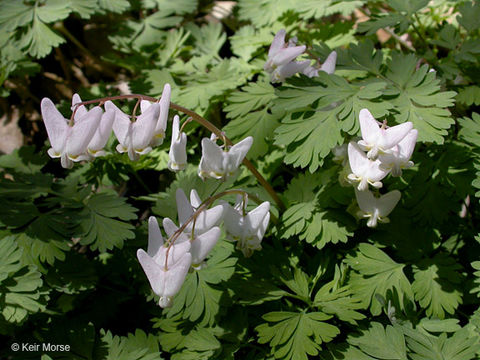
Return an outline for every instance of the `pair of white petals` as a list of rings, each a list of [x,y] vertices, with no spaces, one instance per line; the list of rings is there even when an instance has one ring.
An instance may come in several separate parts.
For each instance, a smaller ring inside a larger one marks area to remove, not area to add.
[[[208,178],[223,179],[234,174],[242,162],[253,143],[253,138],[250,136],[227,149],[222,149],[214,140],[206,138],[202,138],[202,157],[199,164],[198,173],[202,179]]]
[[[234,207],[227,204],[224,220],[224,222],[228,237],[237,242],[237,248],[241,250],[246,257],[252,256],[254,250],[261,250],[261,243],[269,223],[270,215],[270,202],[264,202],[254,209],[244,215],[242,207],[242,201],[241,199],[237,201]]]
[[[191,244],[189,241],[177,242],[168,249],[161,234],[157,221],[154,217],[149,217],[149,224],[148,245],[147,252],[142,249],[137,249],[137,257],[148,279],[154,293],[160,296],[159,306],[163,308],[172,306],[173,302],[173,298],[179,291],[183,283],[192,263],[192,255],[190,252]],[[170,230],[167,218],[163,221],[167,220],[167,228]]]
[[[134,161],[139,159],[140,155],[146,154],[152,150],[152,146],[156,146],[162,144],[165,137],[165,133],[168,119],[168,112],[170,103],[171,89],[169,84],[165,84],[161,98],[158,103],[153,103],[143,100],[140,103],[141,115],[138,116],[135,122],[131,122],[129,116],[121,111],[113,102],[109,101],[105,103],[106,112],[113,112],[115,115],[115,120],[113,126],[113,130],[119,142],[116,149],[121,153],[127,152],[130,160]]]
[[[333,74],[335,70],[337,54],[334,50],[327,58],[320,68],[317,68],[310,66],[310,60],[298,61],[293,61],[296,57],[304,53],[306,49],[306,45],[296,46],[296,40],[285,43],[285,39],[286,31],[282,28],[275,36],[269,49],[267,61],[264,66],[264,70],[271,74],[271,82],[281,82],[297,73],[301,72],[310,77],[318,76],[319,71],[323,71],[329,74]]]
[[[156,217],[149,217],[149,229],[147,253],[142,249],[137,250],[137,257],[149,281],[153,291],[160,297],[159,304],[162,308],[172,306],[174,297],[180,289],[191,266],[197,269],[201,268],[203,262],[218,241],[221,234],[220,228],[214,225],[218,224],[223,216],[223,206],[220,205],[208,210],[202,211],[199,215],[194,230],[192,222],[184,231],[178,234],[179,229],[171,219],[163,218],[163,227],[168,237],[174,242],[169,249],[163,238]],[[180,188],[177,192],[177,200],[180,225],[190,219],[196,209],[192,204],[199,207],[201,202],[196,191],[192,190],[191,205],[183,192]]]
[[[84,105],[76,105],[83,102],[78,94],[74,94],[72,100],[72,111],[74,111],[73,126],[69,126],[69,120],[65,119],[57,109],[51,100],[47,98],[42,99],[41,106],[41,112],[52,148],[47,151],[52,158],[61,158],[61,165],[65,168],[71,168],[74,162],[105,155],[103,149],[109,138],[112,128],[119,142],[117,149],[120,153],[127,152],[131,160],[137,160],[141,154],[149,152],[152,146],[160,145],[163,141],[167,123],[171,92],[170,85],[166,83],[159,103],[152,103],[142,100],[140,104],[142,114],[138,118],[136,122],[132,123],[129,116],[125,114],[115,105],[110,101],[105,102],[105,113],[98,105],[88,111]]]
[[[401,197],[401,193],[397,190],[394,190],[379,197],[376,197],[370,190],[360,191],[356,189],[355,192],[358,205],[359,205],[360,211],[357,215],[368,219],[367,224],[368,227],[376,227],[378,222],[388,223],[389,221],[388,216],[393,210]]]
[[[362,138],[358,143],[361,148],[367,152],[367,158],[374,160],[378,158],[379,155],[392,154],[396,146],[402,143],[404,148],[408,147],[409,154],[413,153],[413,150],[418,132],[413,128],[413,124],[410,122],[406,122],[402,124],[387,128],[380,126],[368,109],[362,109],[359,114],[359,118]],[[410,135],[406,140],[406,142],[401,143],[409,133]]]
[[[87,160],[96,155],[98,156],[106,143],[110,134],[113,118],[110,114],[103,112],[101,108],[97,106],[88,111],[81,105],[75,114],[73,127],[69,125],[69,120],[65,119],[50,99],[44,98],[41,102],[41,111],[51,146],[47,153],[53,158],[61,158],[61,165],[65,168],[71,168],[74,162],[83,160]],[[76,93],[71,101],[74,103],[82,102],[80,97]]]
[[[361,191],[367,190],[369,184],[376,188],[382,187],[381,180],[391,172],[393,176],[401,176],[403,169],[413,166],[413,162],[409,160],[413,152],[418,134],[418,130],[412,129],[412,123],[408,122],[386,129],[378,124],[371,114],[367,109],[362,109],[359,116],[362,138],[358,143],[350,142],[348,146],[348,155],[351,172],[348,176],[349,181],[358,183],[357,189]],[[366,155],[363,151],[367,151]]]
[[[195,235],[203,234],[221,222],[223,218],[225,210],[225,205],[221,204],[202,211],[196,216],[195,221],[190,221],[183,232],[190,233],[193,229]],[[176,199],[179,224],[182,225],[188,222],[201,205],[202,202],[196,190],[192,188],[190,195],[190,202],[187,198],[183,190],[181,189],[177,189],[176,194]]]
[[[184,170],[187,164],[187,153],[186,149],[187,141],[187,136],[184,132],[180,132],[180,120],[178,116],[179,115],[175,115],[173,120],[172,127],[172,135],[171,144],[169,152],[169,156],[168,167],[171,171],[179,171]]]

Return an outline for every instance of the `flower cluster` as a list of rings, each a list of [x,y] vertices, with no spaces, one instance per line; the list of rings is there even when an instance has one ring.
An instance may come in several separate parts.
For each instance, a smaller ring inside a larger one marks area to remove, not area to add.
[[[252,255],[253,250],[261,250],[261,242],[267,228],[270,216],[269,212],[270,202],[265,202],[249,212],[245,213],[246,199],[243,195],[234,207],[225,202],[211,208],[206,207],[210,200],[202,202],[195,189],[190,192],[190,202],[182,189],[177,189],[176,197],[179,227],[169,218],[163,218],[163,227],[169,240],[165,242],[155,217],[149,217],[149,231],[147,252],[140,248],[137,252],[137,257],[149,281],[153,291],[160,297],[159,306],[168,308],[173,302],[172,298],[178,293],[184,281],[189,269],[200,270],[205,266],[205,259],[221,237],[221,231],[218,226],[223,220],[226,232],[229,238],[237,242],[237,247],[247,256]]]
[[[311,60],[293,61],[307,50],[305,45],[296,46],[297,39],[295,37],[290,39],[288,43],[285,42],[286,31],[282,28],[275,36],[269,49],[267,61],[264,66],[264,70],[271,74],[271,82],[281,82],[293,75],[300,72],[309,77],[318,76],[319,71],[323,71],[329,74],[333,74],[335,70],[337,55],[335,51],[329,54],[324,63],[320,66],[310,66]]]
[[[348,143],[348,170],[347,181],[356,187],[356,196],[360,211],[359,216],[369,218],[366,226],[375,227],[378,221],[383,222],[388,222],[388,216],[400,199],[401,194],[396,189],[378,198],[368,189],[370,185],[377,189],[383,187],[382,181],[389,173],[395,177],[401,176],[402,170],[411,167],[413,163],[410,159],[416,143],[418,132],[410,122],[387,128],[386,123],[379,124],[367,109],[362,109],[359,114],[359,118],[362,137],[361,141]]]
[[[239,190],[232,190],[214,195],[202,202],[197,192],[192,189],[189,201],[182,189],[178,189],[176,195],[178,215],[178,226],[170,218],[164,218],[162,224],[167,237],[165,242],[155,217],[149,218],[149,231],[147,252],[141,249],[137,250],[137,256],[154,292],[160,296],[159,306],[164,307],[172,306],[172,299],[179,291],[189,271],[202,269],[205,265],[205,259],[221,237],[221,231],[219,225],[223,221],[227,237],[236,242],[238,248],[246,256],[251,256],[254,250],[260,250],[262,240],[270,219],[270,202],[264,202],[250,212],[246,212],[247,200],[246,192]],[[127,115],[108,98],[83,103],[76,93],[72,100],[72,117],[69,121],[63,117],[49,98],[42,99],[41,108],[42,114],[52,148],[47,151],[51,157],[60,157],[62,166],[70,169],[75,161],[90,160],[106,154],[104,148],[113,130],[118,142],[116,150],[121,153],[126,153],[132,161],[151,151],[153,147],[163,143],[167,127],[171,91],[170,86],[166,83],[161,98],[155,102],[145,101],[140,95],[132,115]],[[223,133],[218,132],[223,141],[223,145],[217,145],[218,136],[212,134],[211,138],[201,139],[202,155],[197,174],[203,179],[210,178],[224,180],[235,173],[253,144],[253,137],[247,137],[233,146]],[[180,118],[175,114],[172,124],[172,136],[169,153],[168,168],[173,171],[185,170],[187,163],[187,136],[180,125]],[[231,194],[243,194],[233,207],[225,202],[213,207],[209,208],[220,196]],[[84,104],[98,102],[103,104],[105,111],[98,105],[88,111]],[[135,117],[135,110],[140,105],[140,115]]]
[[[65,119],[57,109],[51,100],[47,98],[42,99],[41,106],[41,112],[52,148],[47,151],[52,158],[61,158],[61,165],[65,168],[71,168],[74,162],[85,160],[92,160],[96,157],[106,155],[104,148],[111,134],[112,129],[119,143],[116,148],[119,153],[126,152],[131,160],[137,160],[140,155],[150,152],[153,146],[161,145],[165,136],[170,102],[170,85],[166,83],[160,101],[154,104],[144,100],[140,102],[141,115],[137,117],[128,115],[123,112],[111,101],[106,101],[104,105],[105,112],[99,105],[88,111],[77,93],[72,97],[72,107],[73,115],[70,120]],[[134,117],[136,121],[132,122],[130,117]]]

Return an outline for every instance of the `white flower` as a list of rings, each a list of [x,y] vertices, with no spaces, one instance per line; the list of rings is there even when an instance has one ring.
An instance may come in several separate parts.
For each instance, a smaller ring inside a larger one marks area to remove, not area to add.
[[[347,145],[348,144],[341,144],[343,145],[338,145],[333,148],[332,152],[334,156],[332,160],[337,163],[344,165],[348,162]]]
[[[402,170],[410,167],[415,164],[409,160],[414,150],[418,134],[418,132],[416,129],[412,129],[402,140],[399,144],[392,149],[392,154],[385,154],[378,156],[381,163],[380,167],[385,170],[391,171],[392,176],[397,177],[402,176]]]
[[[171,87],[167,82],[164,86],[161,98],[159,102],[160,108],[159,114],[152,139],[150,144],[152,147],[160,145],[163,143],[167,126],[169,109],[171,96]],[[150,101],[142,100],[140,104],[141,109],[142,113],[146,111],[152,104]]]
[[[184,281],[192,262],[192,257],[189,252],[190,248],[190,244],[188,241],[171,246],[169,251],[165,246],[157,221],[154,217],[149,217],[149,232],[147,253],[142,249],[137,250],[137,257],[146,275],[155,294],[160,295],[159,306],[163,308],[172,306],[172,299],[179,291]],[[167,258],[167,250],[168,252],[168,261]]]
[[[208,178],[223,179],[234,174],[234,173],[242,162],[253,143],[253,138],[249,136],[228,149],[223,149],[213,141],[207,138],[202,138],[202,157],[199,165],[198,174],[203,179]]]
[[[195,222],[191,222],[185,227],[185,232],[191,232],[194,225],[194,233],[197,235],[204,233],[213,227],[219,224],[223,217],[225,205],[217,205],[215,207],[201,211],[197,216]],[[196,190],[192,189],[190,195],[190,200],[189,202],[183,190],[179,188],[176,192],[176,199],[179,222],[180,226],[187,222],[191,218],[194,213],[200,206],[202,202]]]
[[[289,43],[285,43],[285,39],[286,31],[283,29],[279,30],[275,36],[269,49],[267,62],[264,66],[264,70],[270,73],[272,72],[279,66],[287,64],[293,60],[299,55],[305,51],[306,47],[305,45],[299,46],[295,46],[295,41]]]
[[[99,125],[87,147],[87,153],[93,157],[98,157],[103,156],[106,154],[103,149],[107,142],[109,138],[112,131],[112,128],[115,117],[115,113],[111,111],[106,111],[102,116]],[[77,107],[74,118],[75,122],[79,121],[87,111],[85,106],[81,105]],[[83,102],[78,94],[74,94],[72,98],[72,110],[76,110],[74,105]]]
[[[306,46],[296,46],[296,39],[292,38],[288,43],[285,43],[285,37],[286,33],[284,29],[278,31],[273,40],[268,53],[268,59],[264,66],[264,70],[271,74],[271,82],[277,82],[282,81],[286,78],[304,70],[309,65],[309,61],[296,62],[292,61],[306,50]]]
[[[261,250],[261,243],[269,222],[270,216],[269,210],[270,206],[270,202],[264,202],[254,209],[243,216],[242,202],[238,200],[234,207],[228,206],[226,213],[224,217],[224,222],[227,234],[232,240],[237,241],[237,248],[241,250],[246,257],[251,256],[254,250]]]
[[[138,160],[140,156],[151,151],[152,149],[149,145],[152,138],[160,110],[160,105],[156,102],[149,107],[139,116],[138,116],[135,122],[131,122],[129,116],[124,113],[111,101],[107,101],[105,104],[105,108],[107,112],[113,112],[115,115],[115,119],[113,125],[113,130],[119,142],[116,148],[118,152],[122,153],[127,152],[129,157],[132,161]]]
[[[359,114],[359,118],[361,130],[362,138],[358,143],[363,150],[368,151],[367,158],[375,160],[379,154],[391,153],[391,149],[399,143],[409,132],[414,125],[410,122],[406,122],[402,124],[385,129],[384,126],[380,127],[370,112],[366,109],[362,109]]]
[[[370,160],[358,146],[355,142],[350,142],[348,145],[348,154],[350,169],[353,172],[346,177],[352,182],[358,182],[358,190],[363,191],[368,189],[368,184],[371,184],[373,187],[378,188],[382,187],[381,181],[389,172],[380,168],[380,160]]]
[[[368,190],[362,191],[355,190],[356,198],[359,206],[361,210],[358,215],[360,217],[368,218],[367,226],[372,227],[376,227],[378,221],[385,223],[389,222],[388,216],[392,211],[400,199],[401,194],[398,190],[394,190],[378,198],[373,195],[373,193]]]
[[[303,71],[303,73],[307,76],[311,78],[312,77],[318,76],[319,71],[322,71],[327,73],[328,74],[333,74],[335,71],[336,66],[337,54],[335,51],[332,51],[319,69],[316,68],[311,66],[306,67]]]
[[[194,234],[193,239],[190,234],[182,232],[178,237],[174,243],[179,245],[185,242],[191,243],[190,251],[191,255],[192,265],[195,269],[200,269],[204,260],[209,253],[218,242],[221,232],[220,227],[212,227],[211,229],[199,235]],[[169,238],[179,229],[172,220],[168,218],[164,218],[163,222],[163,226]]]
[[[271,74],[271,82],[283,82],[287,78],[299,72],[302,72],[309,66],[310,62],[308,59],[303,61],[293,61],[283,65],[277,67]]]
[[[48,149],[48,154],[53,158],[61,157],[61,165],[65,168],[71,168],[73,165],[73,161],[77,162],[83,160],[88,160],[89,156],[86,154],[87,148],[99,125],[103,112],[101,108],[97,106],[88,111],[84,108],[78,116],[73,126],[69,126],[69,122],[56,108],[52,101],[45,97],[41,102],[41,112],[52,148]]]
[[[172,171],[179,171],[185,169],[187,162],[186,144],[187,140],[187,136],[184,132],[180,133],[180,121],[178,115],[175,115],[173,120],[172,129],[172,137],[169,155],[168,168]]]

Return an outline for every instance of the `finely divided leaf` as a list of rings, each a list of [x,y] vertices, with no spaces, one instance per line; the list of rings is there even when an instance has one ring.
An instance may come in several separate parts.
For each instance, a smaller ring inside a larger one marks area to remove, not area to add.
[[[263,155],[268,151],[268,139],[273,138],[273,132],[277,128],[283,112],[278,112],[272,113],[271,106],[273,101],[276,97],[274,89],[270,84],[264,81],[255,83],[251,83],[241,89],[231,94],[227,100],[231,103],[223,109],[227,112],[227,117],[233,119],[224,128],[228,136],[234,140],[240,140],[249,135],[254,137],[254,141],[248,155],[250,158]]]
[[[127,336],[115,336],[109,331],[103,334],[102,341],[108,346],[108,353],[105,358],[107,360],[161,360],[157,339],[153,334],[147,335],[142,329],[137,329],[134,334],[129,333]]]
[[[337,327],[326,322],[324,322],[332,317],[321,312],[270,312],[261,317],[268,322],[254,328],[258,333],[259,339],[259,343],[264,344],[268,342],[271,346],[273,355],[278,359],[307,360],[309,355],[316,356],[321,346],[322,342],[329,342],[341,332]]]
[[[395,304],[397,300],[403,310],[407,301],[413,301],[413,294],[410,283],[404,273],[403,269],[405,265],[394,262],[390,257],[381,250],[374,246],[366,243],[361,243],[355,255],[348,255],[345,262],[352,267],[354,271],[351,275],[350,284],[353,292],[362,299],[365,306],[370,306],[370,310],[374,316],[381,313],[381,304],[375,299],[375,295],[380,295],[385,298],[393,299]]]
[[[407,360],[407,356],[405,338],[402,332],[398,328],[388,325],[384,329],[383,325],[377,322],[372,322],[370,328],[367,330],[362,332],[360,336],[350,335],[347,341],[351,344],[357,347],[366,354],[380,360]]]
[[[88,245],[94,250],[98,249],[102,253],[115,247],[122,248],[124,240],[134,238],[134,233],[131,231],[135,228],[126,221],[136,219],[135,208],[125,202],[125,199],[112,195],[104,193],[99,193],[90,197],[87,201],[85,208],[82,213],[82,221],[80,225],[81,238],[81,244]]]
[[[429,72],[428,66],[424,65],[417,70],[416,69],[417,58],[413,55],[405,55],[398,53],[394,53],[388,67],[387,78],[393,82],[393,86],[390,86],[388,90],[389,95],[396,96],[391,101],[395,108],[395,119],[399,124],[410,120],[413,124],[413,127],[418,130],[418,140],[425,142],[435,142],[442,145],[448,128],[454,123],[450,116],[450,112],[446,108],[454,104],[454,97],[456,93],[452,91],[448,91],[442,92],[440,86],[440,80],[436,78],[436,72]]]
[[[414,267],[414,275],[415,279],[412,284],[412,288],[416,299],[426,311],[427,316],[442,319],[445,317],[445,313],[453,314],[462,301],[461,291],[459,289],[463,279],[459,272],[461,268],[453,258],[449,258],[446,254],[439,254],[432,258],[423,260]]]

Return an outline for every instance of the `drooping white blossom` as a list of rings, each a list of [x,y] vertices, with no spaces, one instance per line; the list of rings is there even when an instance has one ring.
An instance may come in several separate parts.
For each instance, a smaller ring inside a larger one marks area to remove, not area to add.
[[[264,202],[254,209],[244,215],[242,205],[242,201],[238,200],[234,207],[229,205],[224,216],[224,222],[228,237],[237,242],[237,248],[241,250],[246,257],[251,256],[254,250],[261,250],[261,242],[268,226],[270,215],[270,202]]]
[[[358,214],[359,217],[368,218],[367,226],[375,228],[378,222],[386,223],[389,222],[388,216],[396,206],[401,197],[401,193],[397,190],[392,191],[379,197],[374,196],[374,195],[370,190],[360,191],[355,190],[356,197],[360,210]]]
[[[310,62],[308,59],[303,61],[292,61],[284,65],[277,67],[271,74],[271,82],[275,83],[276,82],[283,82],[287,78],[292,76],[297,73],[302,72],[309,66]]]
[[[160,106],[157,102],[150,106],[139,116],[137,118],[135,122],[131,122],[129,116],[124,113],[111,101],[107,101],[104,106],[105,106],[106,112],[113,112],[115,115],[115,119],[113,125],[113,130],[119,142],[116,148],[118,152],[122,153],[127,152],[130,160],[134,161],[139,159],[140,155],[146,154],[152,150],[150,144],[160,111]]]
[[[348,180],[354,183],[358,183],[357,189],[361,191],[367,190],[369,184],[376,188],[382,187],[381,181],[388,173],[388,171],[380,168],[380,160],[370,160],[354,141],[348,144],[348,156],[350,168],[352,173],[347,176]]]
[[[149,232],[147,253],[142,249],[137,250],[137,257],[149,281],[153,291],[160,297],[159,306],[163,308],[172,306],[173,302],[172,298],[178,293],[184,281],[192,262],[192,257],[189,251],[191,246],[189,241],[176,243],[169,248],[165,244],[158,225],[157,220],[153,217],[149,217]]]
[[[198,235],[189,233],[181,232],[175,241],[175,244],[181,244],[188,241],[191,244],[190,251],[192,258],[192,266],[197,269],[201,268],[203,262],[218,241],[221,234],[220,227],[214,226],[203,233]],[[164,218],[163,222],[163,226],[168,237],[172,237],[179,229],[172,220],[168,218]]]
[[[299,62],[295,62],[294,59],[305,51],[306,45],[296,46],[296,39],[292,39],[287,43],[285,43],[285,39],[286,31],[283,29],[276,34],[269,49],[267,61],[264,66],[264,70],[271,74],[271,82],[279,82],[292,75],[303,70],[308,67],[310,62],[308,60]]]
[[[207,231],[220,223],[223,217],[225,206],[223,205],[219,205],[202,211],[196,216],[195,221],[190,222],[185,228],[185,232],[191,232],[193,228],[195,234],[199,235]],[[176,192],[176,199],[179,222],[180,226],[187,222],[191,218],[194,213],[200,206],[202,202],[196,190],[192,188],[190,195],[190,202],[187,198],[183,190],[179,188]]]
[[[324,63],[322,64],[320,68],[316,68],[312,66],[308,66],[303,70],[303,74],[311,78],[312,77],[318,76],[320,70],[321,71],[325,72],[328,74],[333,74],[335,71],[336,66],[337,54],[334,50],[328,56]]]
[[[418,132],[416,129],[412,129],[398,144],[398,145],[392,148],[392,152],[388,154],[384,154],[379,156],[381,163],[380,167],[385,170],[391,171],[391,176],[398,177],[402,175],[402,169],[406,169],[413,166],[414,164],[410,159],[414,150],[418,134]]]
[[[83,160],[88,160],[87,147],[92,139],[99,125],[103,112],[101,108],[97,106],[88,111],[84,107],[74,122],[73,126],[69,126],[69,120],[65,119],[61,113],[56,108],[52,101],[45,97],[41,102],[41,112],[52,148],[47,151],[51,158],[61,158],[61,165],[65,168],[72,168],[73,162],[77,162]]]
[[[156,124],[153,137],[150,144],[152,147],[157,146],[162,144],[165,138],[165,134],[167,126],[171,95],[171,87],[167,82],[164,86],[161,98],[159,102],[160,110],[158,118]],[[146,109],[152,105],[152,103],[143,99],[140,104],[142,113],[146,111]]]
[[[115,113],[111,111],[105,111],[102,115],[99,125],[87,147],[87,151],[89,155],[95,158],[96,157],[104,156],[107,153],[103,150],[109,138],[112,131],[112,128],[115,117]],[[76,122],[80,120],[87,111],[84,105],[81,105],[77,107],[74,118]],[[75,104],[83,102],[78,94],[74,94],[72,98],[72,110],[75,110]]]
[[[185,169],[187,162],[187,155],[186,151],[187,135],[183,132],[180,133],[180,120],[178,116],[179,115],[175,115],[173,120],[172,127],[172,137],[169,155],[168,168],[172,171],[179,171]]]
[[[386,153],[391,153],[391,149],[395,146],[412,130],[413,124],[410,122],[406,122],[402,124],[387,128],[384,127],[384,125],[380,126],[370,112],[366,109],[362,109],[359,114],[360,125],[362,137],[363,139],[358,142],[359,146],[364,150],[367,151],[367,157],[374,160],[377,159],[378,155]]]
[[[202,138],[202,155],[199,166],[198,173],[202,179],[208,178],[223,179],[234,174],[242,162],[253,143],[253,138],[250,136],[229,148],[222,148],[209,138]]]

